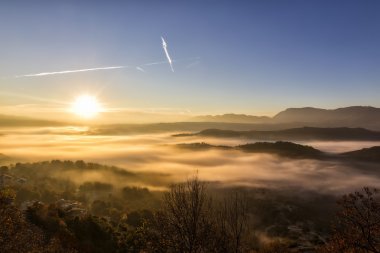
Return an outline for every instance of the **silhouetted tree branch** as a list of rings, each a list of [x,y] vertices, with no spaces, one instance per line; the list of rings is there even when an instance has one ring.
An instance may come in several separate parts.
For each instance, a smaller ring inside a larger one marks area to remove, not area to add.
[[[380,207],[379,190],[365,187],[362,191],[349,194],[343,196],[339,203],[342,209],[340,211],[337,215],[336,221],[333,227],[333,234],[330,243],[325,246],[322,250],[322,252],[363,252],[380,253]]]

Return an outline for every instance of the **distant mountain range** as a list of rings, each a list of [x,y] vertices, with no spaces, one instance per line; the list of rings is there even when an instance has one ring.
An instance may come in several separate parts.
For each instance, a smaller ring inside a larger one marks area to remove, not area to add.
[[[181,134],[175,135],[176,137],[187,136],[200,136],[222,138],[244,138],[257,140],[276,141],[284,140],[293,141],[321,140],[328,141],[380,141],[380,132],[376,131],[373,131],[361,128],[349,128],[345,127],[339,128],[326,128],[304,127],[302,128],[294,128],[282,130],[266,131],[235,131],[231,130],[209,129],[204,130],[194,134]]]
[[[199,116],[187,118],[186,121],[172,122],[141,124],[118,124],[110,125],[103,121],[101,125],[92,123],[91,125],[97,125],[93,132],[118,132],[122,133],[137,132],[141,132],[190,131],[200,131],[209,128],[213,128],[237,130],[275,130],[308,126],[309,127],[340,127],[363,128],[380,131],[380,108],[365,106],[354,106],[330,110],[309,107],[301,108],[289,108],[277,114],[273,117],[261,116],[256,116],[241,114],[231,114]],[[77,125],[73,122],[60,122],[52,120],[45,120],[36,118],[6,115],[0,114],[0,127],[35,126],[50,126]],[[79,124],[86,124],[83,121]]]
[[[271,121],[271,118],[267,116],[256,116],[241,114],[234,114],[229,114],[217,115],[213,115],[197,116],[192,119],[196,121],[209,122],[218,122],[237,123],[267,123]]]
[[[299,126],[330,127],[361,127],[371,129],[380,129],[380,108],[378,108],[367,106],[353,106],[349,107],[334,109],[322,109],[309,107],[301,108],[289,108],[277,114],[272,118],[263,116],[255,116],[240,114],[228,114],[212,116],[211,115],[194,117],[194,121],[197,121],[241,123],[264,124],[295,124]]]
[[[367,128],[374,131],[380,131],[380,108],[357,106],[349,107],[332,110],[321,109],[308,107],[304,108],[292,108],[284,110],[273,117],[259,116],[254,116],[242,114],[237,114],[211,115],[192,117],[186,122],[173,122],[161,123],[139,124],[127,124],[105,125],[99,126],[92,128],[89,134],[128,134],[154,132],[195,132],[207,129],[219,129],[237,131],[248,131],[254,129],[258,131],[273,131],[293,128],[298,132],[294,134],[300,138],[302,134],[310,136],[310,133],[303,132],[314,132],[312,135],[322,139],[374,140],[373,137],[378,140],[379,133],[365,132]],[[315,129],[299,129],[306,126],[317,128],[337,128],[335,129],[323,129],[319,130]],[[289,136],[293,133],[276,133],[279,135],[284,135]],[[231,135],[240,135],[243,133],[231,133]],[[366,129],[348,129],[346,128],[365,128]],[[323,137],[326,133],[329,137]],[[322,131],[322,133],[317,133],[317,131]],[[256,135],[262,134],[258,132]],[[265,137],[263,140],[269,138]]]

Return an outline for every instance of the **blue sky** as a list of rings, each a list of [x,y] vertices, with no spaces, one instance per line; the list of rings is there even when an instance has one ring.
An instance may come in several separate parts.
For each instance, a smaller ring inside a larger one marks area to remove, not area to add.
[[[226,113],[273,114],[285,108],[311,106],[325,108],[333,108],[354,105],[369,105],[380,107],[380,49],[380,2],[373,0],[348,1],[321,0],[201,1],[100,1],[73,1],[15,1],[0,1],[0,106],[35,104],[50,106],[54,101],[69,102],[79,95],[85,93],[96,94],[100,101],[113,108],[150,108],[197,113]],[[14,75],[120,65],[135,65],[166,60],[162,49],[160,36],[165,36],[172,59],[180,61],[174,63],[174,74],[167,64],[145,67],[145,73],[132,69],[108,70],[26,78],[13,78]]]

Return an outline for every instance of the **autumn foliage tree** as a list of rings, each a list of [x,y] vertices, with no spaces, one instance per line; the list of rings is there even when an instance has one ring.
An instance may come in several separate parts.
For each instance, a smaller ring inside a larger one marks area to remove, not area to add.
[[[14,200],[16,195],[15,192],[9,189],[0,190],[0,252],[6,253],[21,252],[19,253],[28,252],[43,252],[44,240],[43,242],[44,237],[43,232],[36,226],[26,221],[23,215],[18,208],[16,208],[14,204]]]
[[[335,252],[344,253],[380,253],[380,193],[378,189],[363,188],[363,190],[359,192],[359,191],[343,196],[339,202],[341,209],[338,214],[333,229],[333,234],[331,240],[321,251],[335,253]]]

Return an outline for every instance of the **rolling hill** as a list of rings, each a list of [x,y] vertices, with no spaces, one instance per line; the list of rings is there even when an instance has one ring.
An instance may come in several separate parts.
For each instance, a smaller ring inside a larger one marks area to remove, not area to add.
[[[352,159],[357,160],[372,162],[380,162],[380,146],[373,146],[375,147],[360,149],[362,150],[353,151],[340,154],[344,157]]]
[[[270,142],[259,142],[242,145],[234,146],[217,146],[202,142],[200,143],[191,143],[177,144],[178,148],[186,149],[196,151],[202,151],[211,149],[234,150],[239,150],[244,152],[253,153],[264,153],[273,154],[285,157],[297,159],[316,159],[323,158],[324,154],[323,152],[312,147],[298,144],[290,142],[285,142],[279,141],[274,143]]]
[[[376,146],[359,150],[337,154],[326,153],[307,145],[302,145],[290,142],[276,141],[278,142],[258,142],[235,146],[217,146],[202,142],[200,143],[184,143],[175,145],[179,148],[194,151],[204,151],[212,149],[231,150],[238,150],[250,153],[262,153],[271,154],[293,159],[311,159],[326,160],[349,161],[369,162],[374,163],[380,163],[380,146]]]

